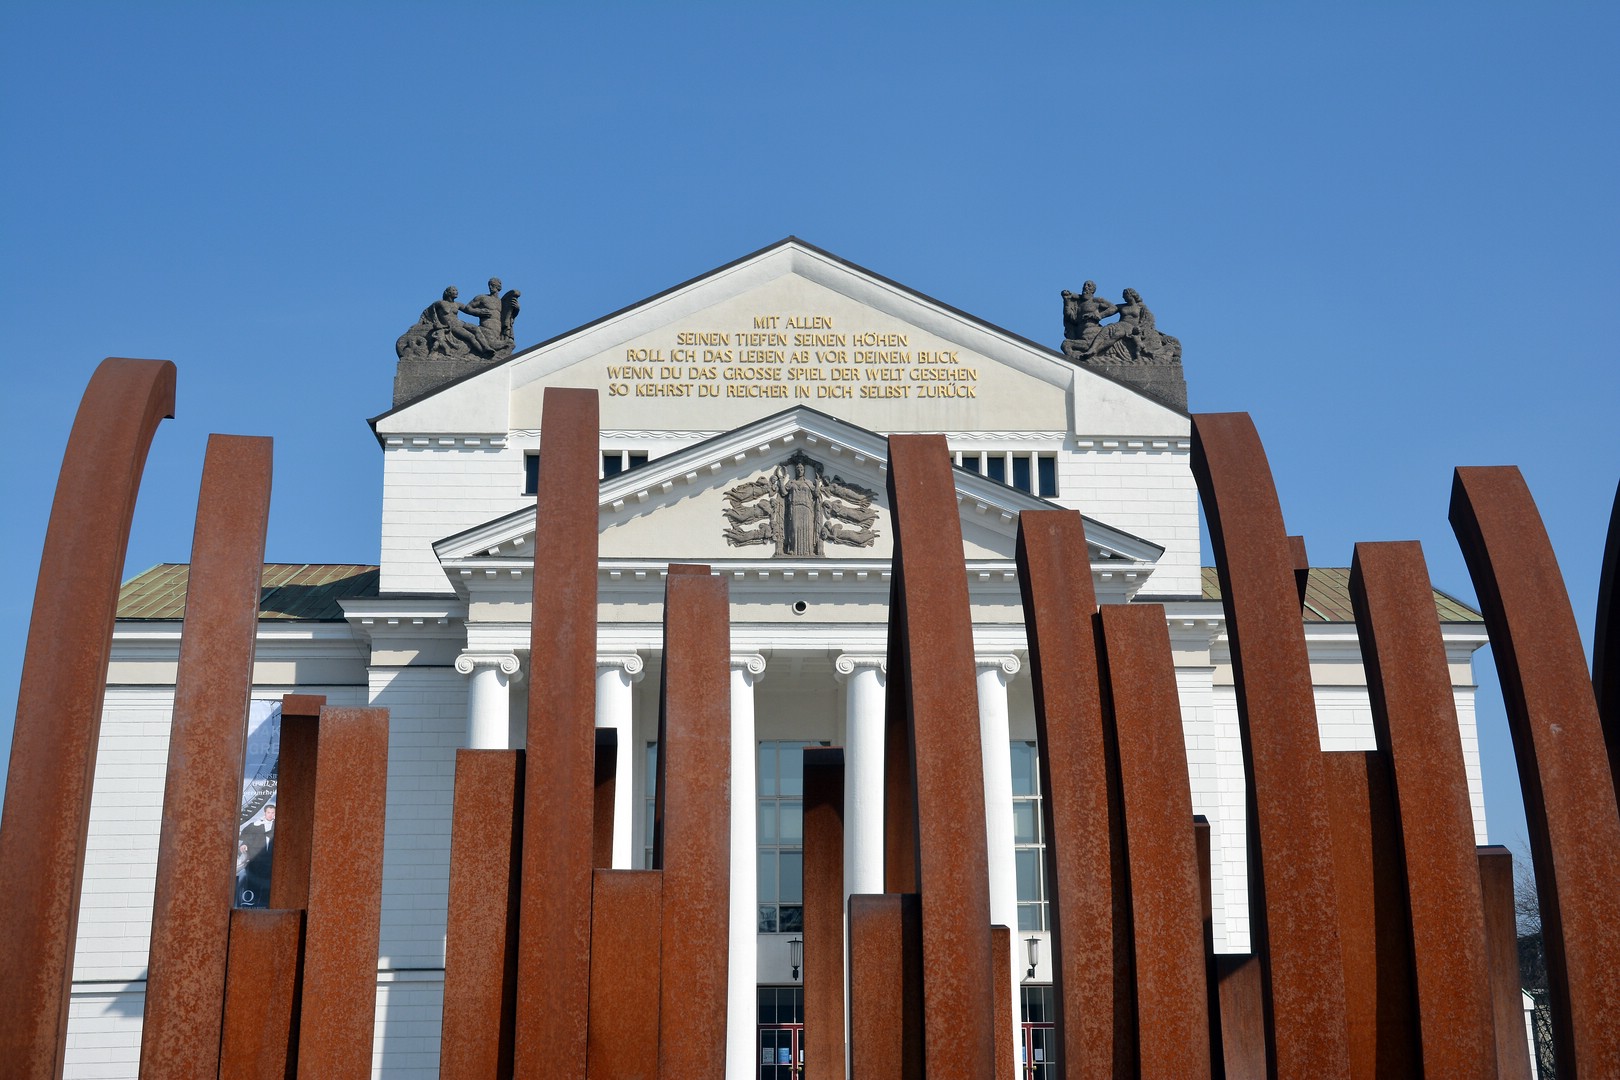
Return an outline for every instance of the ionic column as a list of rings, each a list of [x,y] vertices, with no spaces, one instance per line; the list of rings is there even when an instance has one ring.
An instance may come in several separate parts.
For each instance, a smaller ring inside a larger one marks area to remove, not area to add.
[[[729,965],[727,1048],[727,1080],[755,1080],[757,1069],[754,1059],[757,1027],[758,933],[757,878],[757,795],[754,685],[765,671],[766,661],[758,653],[731,656],[730,704],[731,708],[731,849]]]
[[[510,682],[520,669],[518,658],[510,653],[463,652],[456,660],[455,667],[460,674],[472,676],[469,681],[467,747],[474,749],[510,749]]]
[[[976,656],[981,748],[984,782],[991,923],[1009,927],[1015,943],[1019,941],[1014,823],[1012,809],[1009,713],[1007,683],[1021,669],[1021,662],[1013,655]],[[1015,1043],[1018,1037],[1020,1012],[1019,989],[1025,968],[1018,964],[1019,949],[1012,949],[1012,1003]],[[1002,1054],[1017,1055],[1018,1047],[1003,1047]]]
[[[632,827],[636,805],[632,771],[635,751],[632,685],[643,677],[644,662],[638,654],[599,655],[596,662],[596,700],[595,727],[613,729],[617,734],[617,755],[615,767],[614,814],[612,850],[612,869],[633,869]]]
[[[846,687],[846,721],[845,746],[846,774],[844,816],[845,838],[845,895],[883,892],[883,838],[886,659],[880,654],[842,654],[835,660],[835,671]]]

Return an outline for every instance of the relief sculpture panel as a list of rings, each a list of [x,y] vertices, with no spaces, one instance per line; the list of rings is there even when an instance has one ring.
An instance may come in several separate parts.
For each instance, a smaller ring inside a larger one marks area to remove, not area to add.
[[[873,504],[877,493],[836,476],[827,477],[823,464],[798,450],[766,476],[726,490],[724,514],[728,523],[722,533],[731,547],[774,544],[776,557],[822,557],[828,544],[870,548],[879,535],[874,527],[878,513]]]

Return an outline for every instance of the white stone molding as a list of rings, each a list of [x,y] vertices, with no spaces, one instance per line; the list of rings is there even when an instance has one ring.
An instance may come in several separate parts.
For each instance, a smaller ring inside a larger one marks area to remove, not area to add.
[[[641,656],[634,652],[598,654],[596,660],[595,727],[615,730],[617,737],[611,865],[613,869],[630,869],[634,867],[633,835],[632,831],[636,806],[633,771],[636,751],[634,732],[634,697],[631,686],[643,677],[645,664]]]
[[[731,750],[730,755],[730,864],[727,1053],[726,1080],[751,1080],[756,1076],[757,1004],[755,988],[758,980],[757,835],[757,801],[755,697],[753,688],[767,666],[763,654],[738,652],[730,655]]]
[[[845,900],[850,894],[883,892],[883,797],[887,658],[883,653],[841,653],[834,661],[835,676],[846,686],[845,719],[846,777],[844,811],[845,831]]]
[[[1006,684],[1022,667],[1020,660],[1012,654],[978,654],[976,660],[987,848],[987,862],[991,923],[1013,927],[1018,925],[1015,842],[1012,802],[1009,705]],[[1014,949],[1011,977],[1013,999],[1009,1005],[1017,1014],[1022,971]],[[1017,1053],[1017,1047],[1007,1047],[1002,1053]]]
[[[1015,655],[1007,654],[997,655],[976,655],[975,659],[977,668],[981,671],[988,669],[997,669],[1001,672],[1003,685],[1022,669],[1022,661]]]
[[[467,747],[474,749],[510,749],[510,684],[520,671],[520,662],[516,654],[500,652],[464,652],[455,660],[455,670],[469,676],[468,691]]]
[[[887,676],[887,654],[871,654],[843,653],[836,658],[834,664],[836,676],[840,682],[844,682],[859,669],[875,668],[880,676]]]
[[[642,657],[636,653],[624,654],[599,654],[596,661],[597,668],[612,667],[622,669],[632,682],[639,682],[645,676],[645,663]]]

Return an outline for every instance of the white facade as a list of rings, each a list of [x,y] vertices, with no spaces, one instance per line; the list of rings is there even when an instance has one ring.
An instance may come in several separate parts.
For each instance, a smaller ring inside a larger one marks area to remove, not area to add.
[[[1019,511],[1058,505],[1084,513],[1098,601],[1164,603],[1175,651],[1194,809],[1212,822],[1215,935],[1224,952],[1248,948],[1241,747],[1221,603],[1204,597],[1188,417],[1037,346],[795,241],[784,242],[386,413],[373,422],[385,461],[379,590],[342,602],[343,621],[262,621],[253,696],[324,692],[330,704],[388,706],[391,720],[375,1071],[390,1077],[436,1077],[455,749],[524,745],[534,506],[525,489],[525,455],[544,451],[540,397],[547,386],[600,390],[605,473],[641,454],[647,463],[602,479],[598,726],[617,728],[621,753],[613,865],[641,866],[646,837],[647,746],[656,736],[663,582],[670,561],[709,563],[731,583],[733,671],[732,1079],[758,1075],[755,986],[794,986],[787,959],[792,902],[756,895],[761,875],[776,867],[775,888],[792,884],[780,847],[757,835],[763,810],[790,821],[793,799],[764,790],[793,743],[824,742],[847,748],[846,881],[853,891],[879,891],[884,657],[892,532],[884,492],[887,434],[941,431],[965,463],[1039,490],[1044,498],[963,468],[956,473],[979,669],[993,917],[1017,927],[1041,912],[1015,879],[1033,849],[1016,840],[1014,762],[1036,735],[1013,547]],[[134,1076],[179,623],[120,621],[101,736],[70,1023],[68,1076]],[[828,546],[820,557],[776,558],[768,546],[731,547],[725,537],[725,491],[768,474],[797,451],[822,464],[826,475],[878,493],[871,547]],[[1372,749],[1370,709],[1353,623],[1307,622],[1323,749]],[[1486,842],[1469,658],[1486,639],[1479,622],[1444,623],[1479,842]],[[1043,948],[1034,984],[1049,982],[1050,948]],[[768,905],[778,932],[759,931]]]

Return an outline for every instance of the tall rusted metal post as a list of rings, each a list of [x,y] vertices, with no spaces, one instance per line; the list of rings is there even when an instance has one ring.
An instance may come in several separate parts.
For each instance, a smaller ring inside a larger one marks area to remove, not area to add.
[[[595,682],[598,551],[599,402],[595,390],[549,388],[542,402],[542,454],[536,510],[522,874],[515,1072],[523,1080],[584,1080],[587,1059],[595,754]]]
[[[803,975],[805,1007],[804,1020],[805,1080],[842,1080],[845,1074],[845,1048],[844,835],[845,760],[843,748],[806,747],[803,752],[804,940]]]
[[[140,1058],[142,1075],[215,1080],[218,1074],[237,837],[237,822],[270,491],[272,446],[267,438],[213,435],[209,438],[199,498],[177,672],[157,864]]]
[[[116,604],[133,511],[148,448],[160,420],[173,415],[176,372],[170,361],[108,358],[98,367],[81,401],[64,456],[43,549],[20,684],[0,842],[0,981],[0,1058],[15,1076],[49,1080],[61,1074],[91,795]]]

